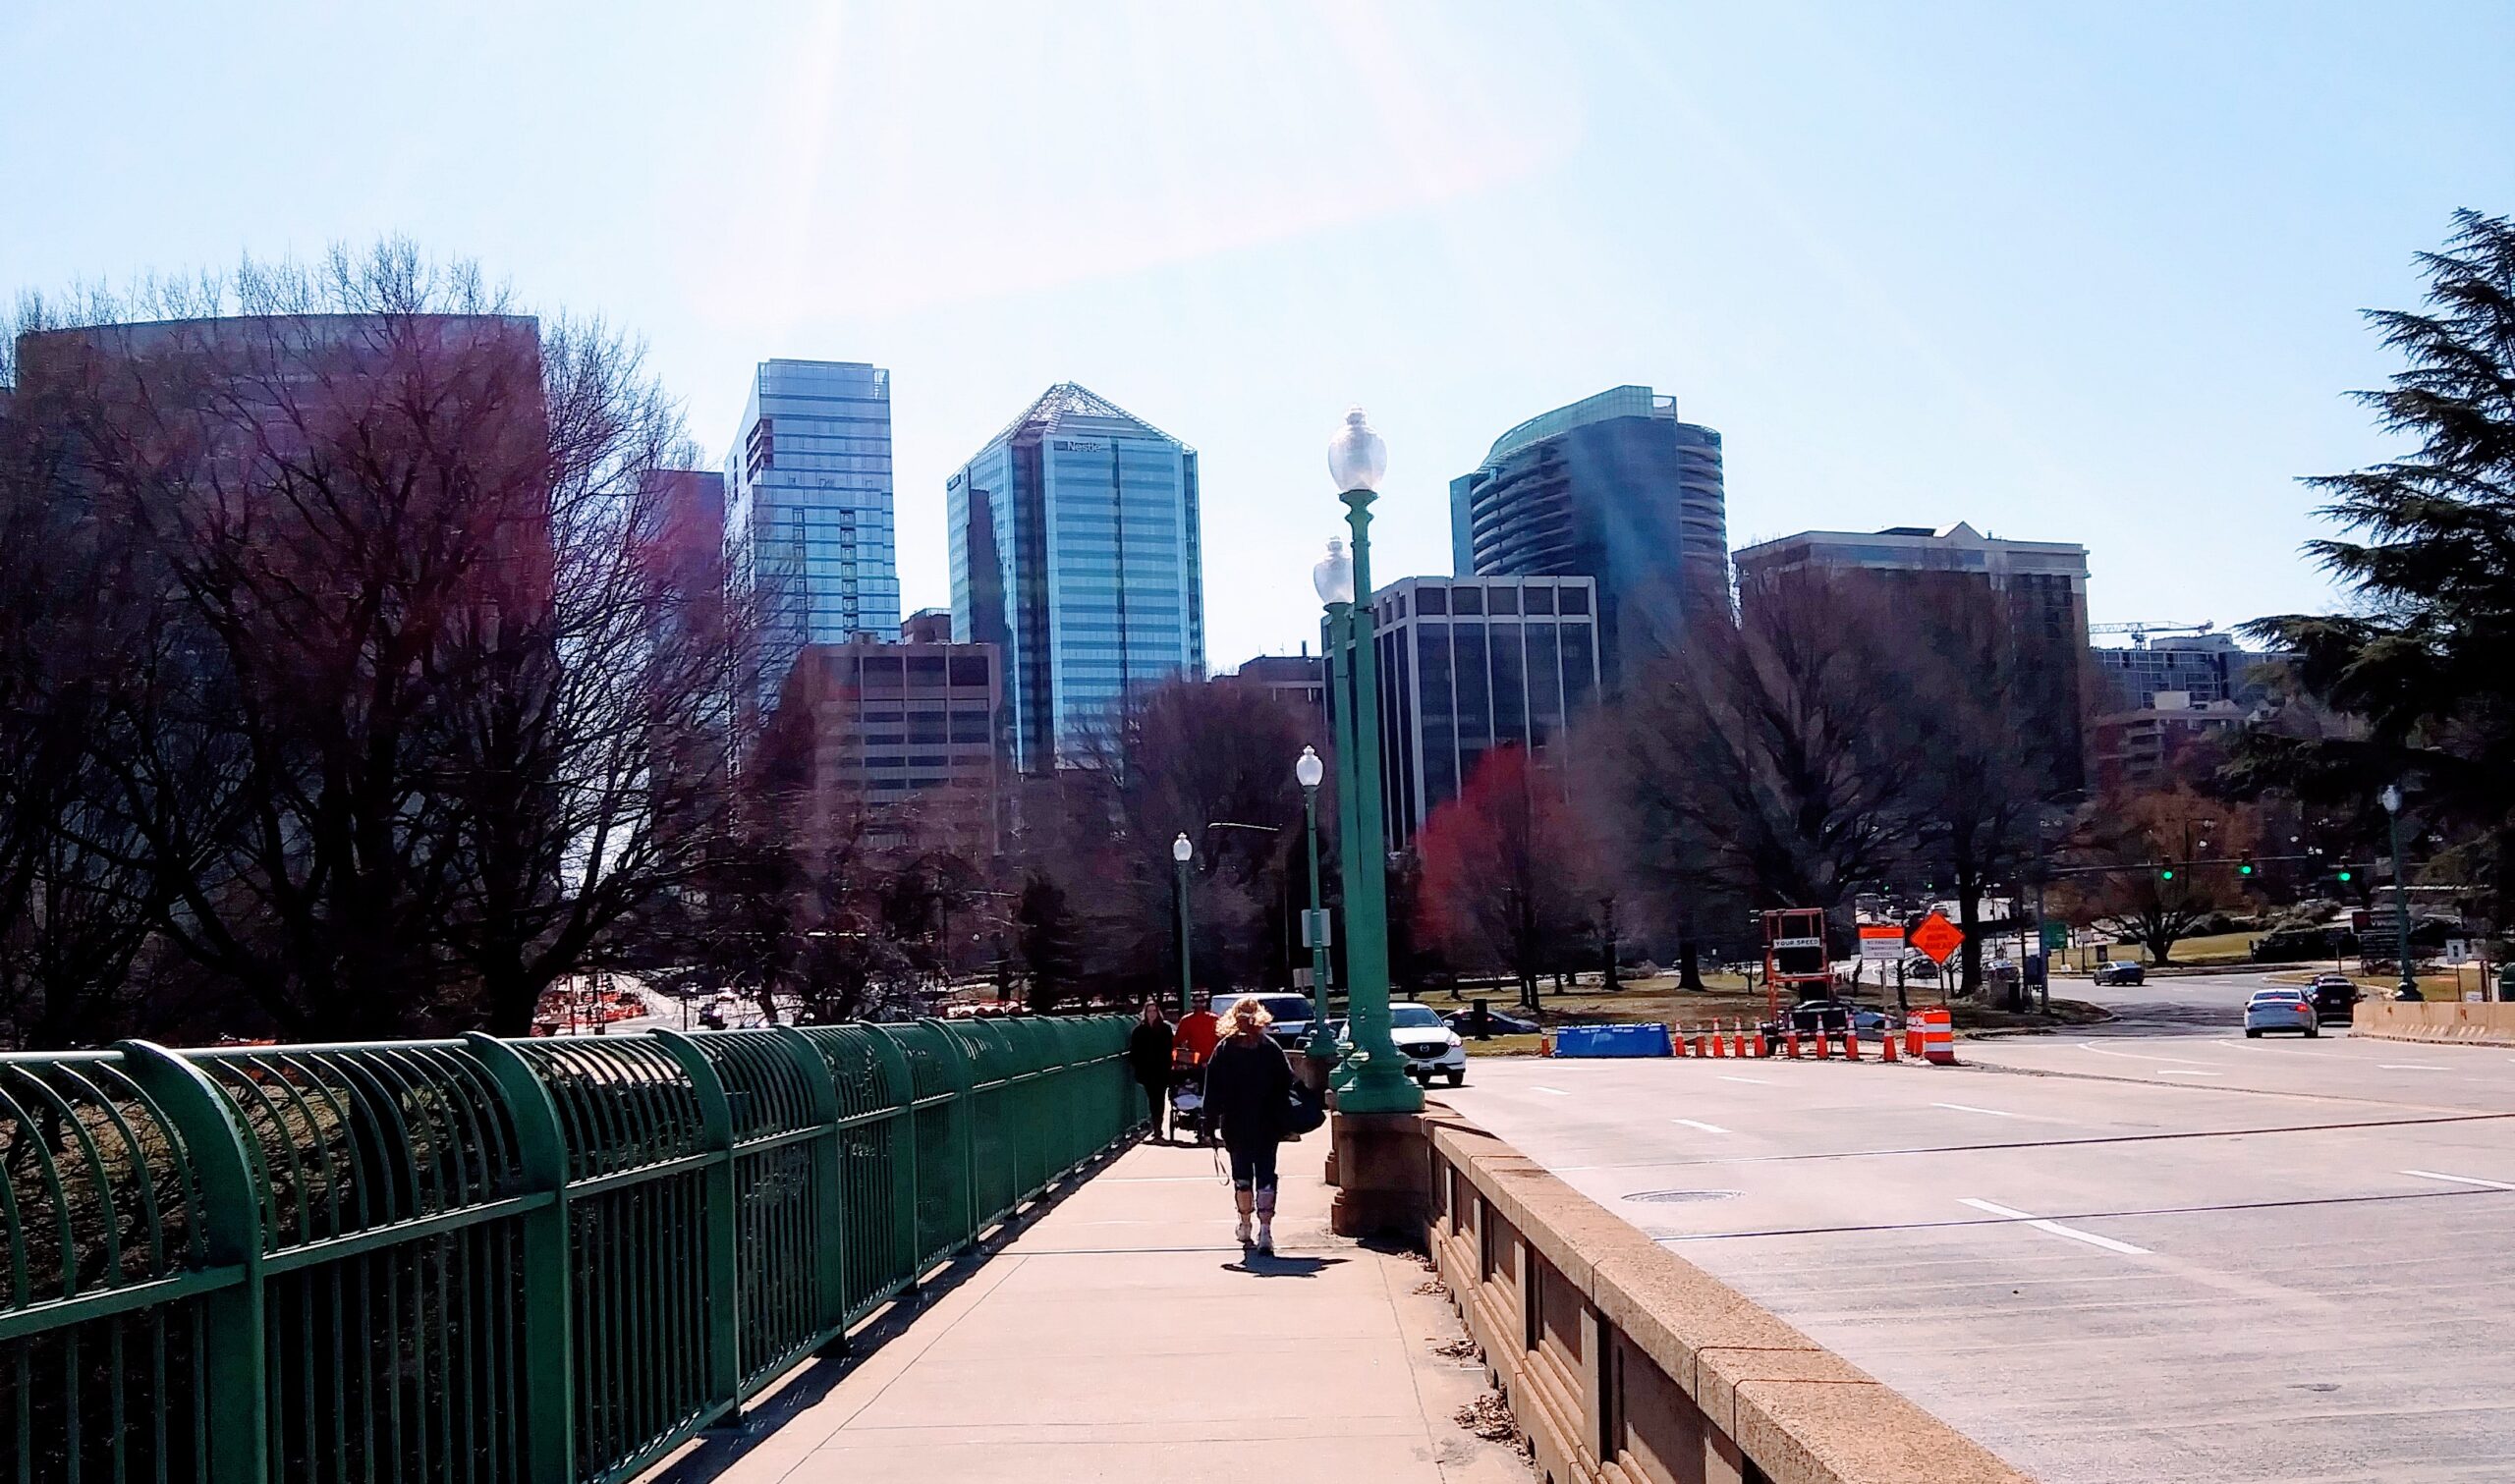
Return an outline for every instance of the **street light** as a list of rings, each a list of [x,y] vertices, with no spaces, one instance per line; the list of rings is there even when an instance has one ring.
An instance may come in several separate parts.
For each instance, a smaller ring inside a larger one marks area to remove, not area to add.
[[[1192,991],[1190,911],[1189,905],[1189,866],[1194,854],[1194,847],[1188,835],[1182,831],[1175,837],[1171,850],[1176,871],[1180,970],[1180,992],[1179,1009],[1183,1017],[1189,1011]]]
[[[1313,745],[1305,745],[1293,769],[1304,796],[1310,896],[1303,936],[1312,953],[1313,1010],[1309,1039],[1304,1051],[1307,1058],[1321,1064],[1333,1063],[1337,1056],[1335,1040],[1328,1023],[1329,996],[1329,939],[1326,916],[1322,904],[1315,808],[1315,794],[1324,780],[1324,765]]]
[[[1391,1114],[1419,1112],[1424,1100],[1391,1037],[1388,973],[1385,835],[1379,774],[1380,742],[1369,552],[1369,509],[1386,467],[1386,447],[1359,407],[1350,410],[1328,448],[1328,469],[1347,507],[1352,539],[1350,562],[1335,546],[1313,573],[1321,598],[1328,606],[1336,683],[1332,694],[1336,710],[1351,715],[1351,728],[1339,725],[1339,793],[1348,800],[1341,848],[1346,904],[1348,1011],[1354,1049],[1352,1079],[1338,1096],[1341,1113]]]
[[[2411,961],[2411,925],[2407,898],[2400,817],[2403,797],[2397,784],[2388,784],[2379,796],[2379,801],[2387,814],[2392,861],[2397,943],[2398,988],[2406,999],[2417,994]]]

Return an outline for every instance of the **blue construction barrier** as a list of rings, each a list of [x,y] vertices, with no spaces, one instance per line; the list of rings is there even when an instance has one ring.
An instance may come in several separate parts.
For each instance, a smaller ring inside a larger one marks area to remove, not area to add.
[[[1553,1056],[1560,1057],[1626,1058],[1667,1057],[1673,1055],[1669,1029],[1664,1023],[1568,1025],[1555,1030]]]

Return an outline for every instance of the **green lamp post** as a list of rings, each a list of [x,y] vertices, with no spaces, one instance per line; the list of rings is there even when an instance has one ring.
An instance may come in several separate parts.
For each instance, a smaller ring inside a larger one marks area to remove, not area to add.
[[[1309,1060],[1332,1064],[1337,1058],[1336,1040],[1329,1028],[1329,943],[1322,901],[1315,805],[1316,793],[1324,779],[1324,765],[1313,746],[1305,745],[1295,765],[1296,779],[1303,791],[1310,893],[1304,935],[1312,952],[1313,1009],[1310,1034],[1304,1051]]]
[[[1191,938],[1189,893],[1190,882],[1189,867],[1194,854],[1194,848],[1187,834],[1183,831],[1174,840],[1171,850],[1176,871],[1180,971],[1179,1013],[1183,1017],[1189,1013],[1192,997]]]
[[[1337,702],[1351,717],[1351,746],[1339,748],[1339,781],[1351,801],[1351,826],[1340,843],[1346,894],[1347,992],[1352,1044],[1351,1077],[1338,1096],[1339,1111],[1358,1115],[1420,1112],[1424,1099],[1391,1036],[1383,811],[1378,762],[1381,755],[1369,557],[1369,509],[1386,464],[1385,445],[1356,407],[1328,446],[1329,472],[1342,493],[1352,536],[1350,565],[1321,564],[1314,576],[1335,623],[1338,604],[1348,607],[1342,622],[1347,649],[1339,654]]]
[[[2405,798],[2397,784],[2388,784],[2379,796],[2379,801],[2387,815],[2392,865],[2397,969],[2397,992],[2404,1000],[2418,995],[2411,944],[2412,931],[2406,885],[2406,872],[2400,815]]]

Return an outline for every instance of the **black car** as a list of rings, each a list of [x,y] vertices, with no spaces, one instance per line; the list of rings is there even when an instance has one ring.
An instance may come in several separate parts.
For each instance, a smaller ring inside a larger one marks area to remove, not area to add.
[[[1762,1028],[1767,1037],[1776,1037],[1793,1030],[1803,1035],[1844,1035],[1852,1028],[1858,1008],[1837,1000],[1819,999],[1799,1002],[1783,1012],[1779,1021],[1765,1024]]]
[[[1484,1023],[1481,1033],[1492,1036],[1538,1034],[1541,1027],[1534,1021],[1488,1008],[1481,1013]],[[1480,1013],[1473,1008],[1450,1012],[1445,1017],[1450,1028],[1462,1036],[1475,1037],[1479,1035],[1478,1017]]]
[[[2345,976],[2337,973],[2326,972],[2317,976],[2307,988],[2315,1005],[2319,1023],[2353,1019],[2355,1005],[2363,996],[2357,985]]]
[[[2096,985],[2143,985],[2145,980],[2145,966],[2134,961],[2110,961],[2097,966],[2091,977]]]

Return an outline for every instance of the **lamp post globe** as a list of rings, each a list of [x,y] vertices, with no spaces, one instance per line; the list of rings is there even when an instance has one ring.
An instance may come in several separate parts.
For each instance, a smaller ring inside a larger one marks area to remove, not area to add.
[[[1295,766],[1297,782],[1305,790],[1314,790],[1324,782],[1324,765],[1313,747],[1306,744]]]
[[[1174,840],[1171,851],[1173,860],[1183,865],[1193,859],[1194,848],[1188,836],[1182,831]]]
[[[1330,440],[1328,451],[1329,472],[1339,491],[1375,491],[1386,467],[1385,442],[1369,426],[1364,410],[1358,406],[1349,409],[1343,425]]]
[[[1353,564],[1342,539],[1330,537],[1325,554],[1313,568],[1313,585],[1323,605],[1350,604],[1354,596]]]

